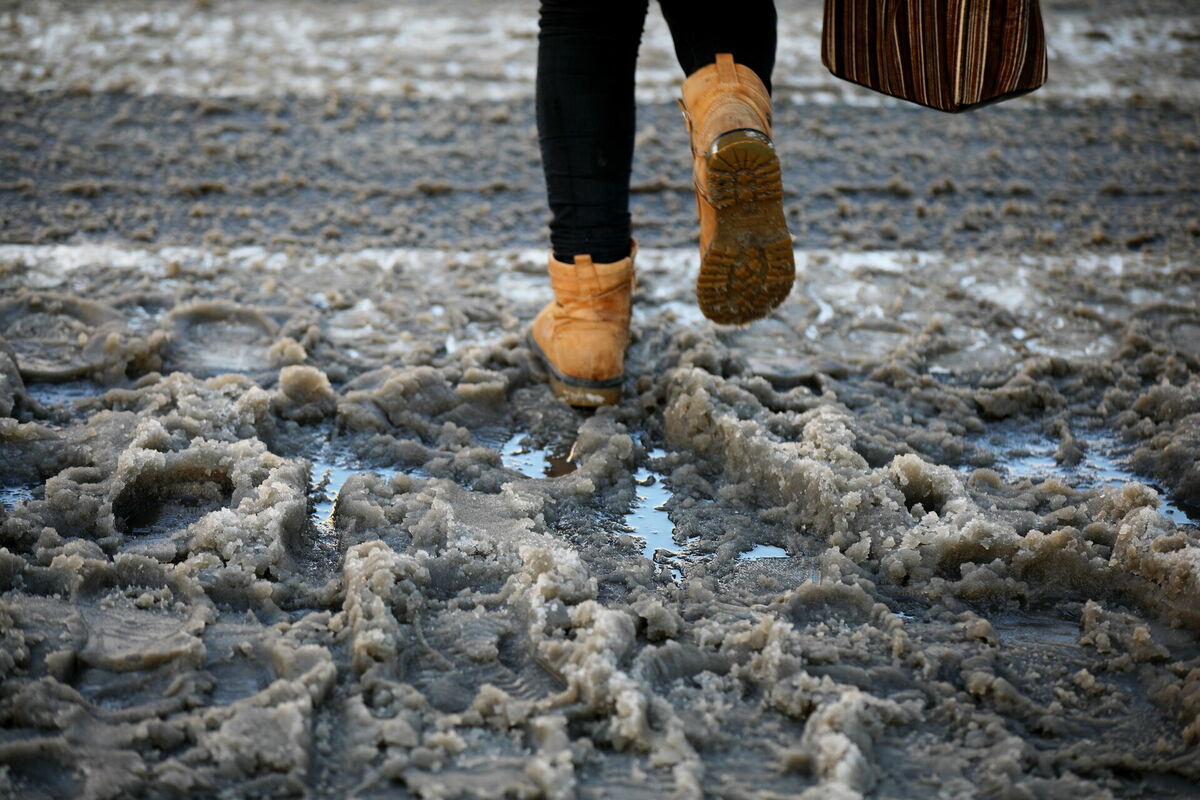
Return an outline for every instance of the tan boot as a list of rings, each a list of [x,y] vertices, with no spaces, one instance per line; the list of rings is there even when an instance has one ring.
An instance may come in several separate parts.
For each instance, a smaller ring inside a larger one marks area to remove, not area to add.
[[[619,403],[624,372],[624,354],[628,344],[632,294],[635,282],[634,259],[636,249],[630,256],[614,263],[596,265],[587,254],[576,256],[573,264],[563,263],[550,256],[549,269],[555,300],[542,309],[533,322],[531,336],[534,349],[547,367],[553,391],[569,405],[591,407]]]
[[[717,54],[716,62],[695,72],[683,83],[681,105],[690,134],[699,221],[701,265],[696,285],[698,302],[703,315],[720,324],[738,324],[764,317],[789,294],[795,274],[792,240],[783,214],[780,164],[771,141],[771,102],[765,87],[751,69],[734,63],[730,54]]]

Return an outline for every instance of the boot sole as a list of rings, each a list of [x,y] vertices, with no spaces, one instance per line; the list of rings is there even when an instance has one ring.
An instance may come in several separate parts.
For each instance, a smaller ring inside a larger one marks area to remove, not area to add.
[[[549,375],[549,383],[555,395],[571,406],[592,408],[601,406],[618,404],[621,398],[623,375],[603,380],[588,380],[567,375],[559,370],[549,359],[535,340],[531,331],[526,336],[529,345]]]
[[[768,136],[756,130],[739,130],[724,134],[716,139],[706,156],[707,176],[706,194],[715,210],[716,224],[714,236],[702,256],[696,288],[699,307],[706,317],[720,324],[740,324],[765,317],[788,296],[795,278],[793,245],[783,213],[781,171],[778,157]]]

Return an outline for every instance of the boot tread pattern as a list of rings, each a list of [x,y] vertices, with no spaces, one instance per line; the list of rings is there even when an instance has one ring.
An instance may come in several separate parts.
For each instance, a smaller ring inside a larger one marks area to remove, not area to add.
[[[707,158],[708,174],[706,192],[716,212],[716,229],[708,249],[703,253],[696,287],[699,306],[706,317],[720,324],[740,324],[764,317],[784,300],[790,291],[795,273],[793,247],[783,214],[781,172],[778,158],[768,139],[757,131],[731,133],[719,139]]]
[[[719,209],[727,208],[739,202],[763,202],[782,201],[781,171],[778,160],[772,152],[763,153],[757,148],[731,148],[712,157],[710,161],[708,193],[712,205]]]

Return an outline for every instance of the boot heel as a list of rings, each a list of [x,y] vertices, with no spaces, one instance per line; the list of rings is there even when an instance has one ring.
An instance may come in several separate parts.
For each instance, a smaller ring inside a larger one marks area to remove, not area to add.
[[[764,317],[787,297],[793,284],[795,272],[792,242],[783,212],[780,163],[770,139],[760,131],[747,129],[727,132],[716,139],[705,156],[707,171],[705,194],[715,211],[716,225],[713,237],[702,257],[696,288],[699,305],[705,316],[720,324],[740,324]]]
[[[758,130],[739,130],[725,133],[715,141],[707,155],[708,177],[707,191],[711,202],[716,208],[726,208],[737,202],[782,202],[782,184],[780,163],[770,139]]]

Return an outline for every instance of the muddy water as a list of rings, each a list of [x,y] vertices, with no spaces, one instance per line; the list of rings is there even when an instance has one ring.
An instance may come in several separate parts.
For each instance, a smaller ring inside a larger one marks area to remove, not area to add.
[[[645,43],[633,209],[642,250],[623,403],[585,415],[556,402],[524,341],[525,326],[547,297],[541,188],[531,112],[532,16],[514,3],[184,4],[106,1],[83,5],[33,2],[0,11],[1,88],[0,271],[0,797],[243,797],[1195,798],[1200,780],[1200,363],[1196,228],[1197,15],[1168,2],[1044,2],[1055,48],[1051,87],[1030,99],[951,119],[901,107],[832,81],[812,57],[820,6],[784,2],[777,121],[800,277],[791,297],[768,319],[744,329],[715,328],[698,315],[692,294],[694,220],[665,25],[653,16]]]
[[[1136,471],[1131,465],[1131,448],[1120,441],[1111,430],[1083,430],[1075,440],[1075,445],[1081,452],[1061,462],[1056,456],[1060,444],[1036,428],[998,425],[976,442],[996,457],[991,467],[1011,478],[1043,481],[1053,478],[1061,480],[1078,489],[1093,490],[1108,486],[1113,487],[1132,482],[1145,483],[1162,495],[1158,508],[1159,513],[1181,526],[1200,527],[1200,508],[1173,498],[1157,483]],[[969,472],[971,467],[959,468]]]
[[[1195,274],[1169,257],[1128,256],[1065,274],[1050,257],[990,258],[970,266],[997,301],[963,292],[960,263],[945,257],[799,255],[803,278],[794,297],[764,324],[737,330],[677,321],[690,292],[672,272],[688,254],[648,250],[623,404],[583,415],[554,400],[520,332],[540,303],[535,255],[518,255],[505,288],[487,289],[488,262],[469,255],[361,253],[335,267],[325,256],[175,254],[175,289],[228,299],[160,305],[154,322],[98,318],[114,334],[91,363],[87,329],[55,353],[88,369],[50,383],[33,326],[9,322],[26,337],[4,367],[12,410],[3,424],[3,744],[7,785],[20,797],[172,791],[193,797],[243,787],[436,796],[532,794],[591,796],[712,793],[913,796],[934,777],[954,797],[985,791],[1040,796],[1188,796],[1197,779],[1200,559],[1194,431],[1200,387],[1190,344],[1161,333],[1188,312],[1177,300]],[[102,249],[76,252],[67,273],[52,251],[9,251],[0,281],[38,314],[51,297],[78,297],[134,315],[122,297],[154,276],[154,251],[142,251],[146,272],[114,274]],[[433,268],[449,280],[426,286],[427,306],[399,302]],[[235,341],[210,319],[266,321]],[[1105,356],[1077,346],[1082,336],[1115,343]],[[1104,313],[1076,312],[1104,286]],[[274,265],[249,282],[241,259]],[[472,338],[444,344],[471,319]],[[26,382],[22,352],[40,359]]]

